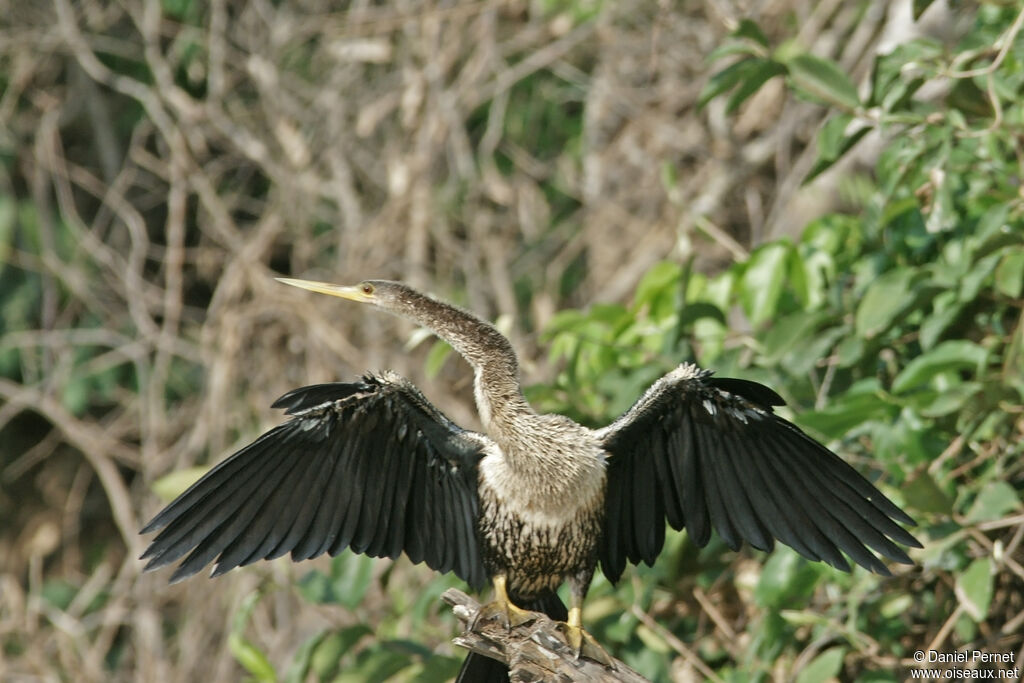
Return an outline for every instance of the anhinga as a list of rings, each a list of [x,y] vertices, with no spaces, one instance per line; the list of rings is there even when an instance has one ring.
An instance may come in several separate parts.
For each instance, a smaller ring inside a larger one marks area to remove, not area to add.
[[[895,522],[915,522],[840,458],[772,410],[784,402],[773,390],[752,381],[718,378],[685,362],[654,383],[624,415],[602,429],[589,429],[564,416],[535,414],[521,392],[516,355],[507,339],[491,325],[472,314],[396,282],[369,280],[352,287],[283,278],[283,283],[376,306],[433,330],[469,362],[475,374],[474,394],[485,433],[463,430],[438,411],[409,381],[393,373],[367,374],[359,382],[320,384],[290,391],[273,404],[293,417],[219,464],[152,519],[142,533],[161,530],[143,555],[152,570],[188,556],[170,578],[178,582],[215,560],[214,577],[245,564],[289,554],[297,561],[348,549],[373,556],[396,558],[402,553],[441,572],[451,571],[476,589],[491,580],[497,599],[482,611],[513,624],[527,619],[525,610],[540,610],[565,623],[565,632],[578,652],[607,663],[609,657],[581,627],[581,606],[597,564],[611,582],[619,579],[627,563],[653,562],[664,544],[665,521],[703,547],[713,527],[733,550],[744,541],[769,551],[777,538],[804,556],[849,571],[844,552],[856,563],[883,575],[890,572],[869,548],[898,563],[912,563],[897,543],[920,548],[915,538]],[[499,663],[471,654],[458,680],[468,681],[507,677]],[[572,601],[568,613],[554,591],[568,580]]]

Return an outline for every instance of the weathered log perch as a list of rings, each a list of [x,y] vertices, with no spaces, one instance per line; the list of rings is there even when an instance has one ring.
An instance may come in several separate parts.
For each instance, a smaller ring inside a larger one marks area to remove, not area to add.
[[[531,683],[543,681],[571,682],[581,681],[641,683],[647,680],[618,660],[614,660],[617,669],[613,670],[585,657],[578,657],[557,626],[557,622],[541,613],[534,613],[536,619],[510,629],[494,620],[481,620],[470,628],[481,606],[475,599],[457,589],[449,589],[442,594],[442,599],[453,607],[453,612],[466,630],[452,641],[457,645],[507,664],[510,670],[511,683]]]

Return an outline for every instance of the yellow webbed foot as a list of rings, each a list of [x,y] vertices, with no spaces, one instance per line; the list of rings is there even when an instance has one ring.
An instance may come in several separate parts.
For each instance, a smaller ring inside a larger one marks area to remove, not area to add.
[[[577,606],[569,611],[569,620],[559,624],[559,629],[564,633],[569,644],[576,652],[577,657],[584,656],[614,670],[616,666],[614,660],[611,656],[595,638],[582,628],[580,610]]]
[[[470,631],[481,621],[496,620],[508,629],[533,621],[536,617],[532,612],[521,609],[509,601],[499,599],[481,606],[470,626]]]
[[[482,605],[470,625],[470,631],[481,621],[496,620],[507,629],[513,628],[532,621],[536,618],[533,612],[521,608],[512,603],[508,597],[505,586],[505,577],[497,576],[493,581],[496,595],[495,600],[489,603]]]

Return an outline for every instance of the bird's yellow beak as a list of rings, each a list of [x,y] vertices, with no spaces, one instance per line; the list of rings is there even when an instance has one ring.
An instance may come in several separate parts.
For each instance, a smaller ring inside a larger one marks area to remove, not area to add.
[[[359,302],[369,302],[373,298],[357,286],[345,286],[323,282],[286,278],[274,278],[285,284],[315,292],[343,298]]]

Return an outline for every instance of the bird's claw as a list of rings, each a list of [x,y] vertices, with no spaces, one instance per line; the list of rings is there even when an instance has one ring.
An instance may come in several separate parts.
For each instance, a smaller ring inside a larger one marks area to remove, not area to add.
[[[476,625],[482,621],[495,620],[508,630],[526,623],[533,621],[536,617],[533,612],[519,608],[510,601],[498,599],[480,607],[470,625],[470,630],[475,629]]]
[[[558,628],[566,637],[569,644],[575,651],[577,658],[583,656],[595,661],[614,671],[617,667],[614,660],[598,641],[583,628],[566,622],[559,622]]]

